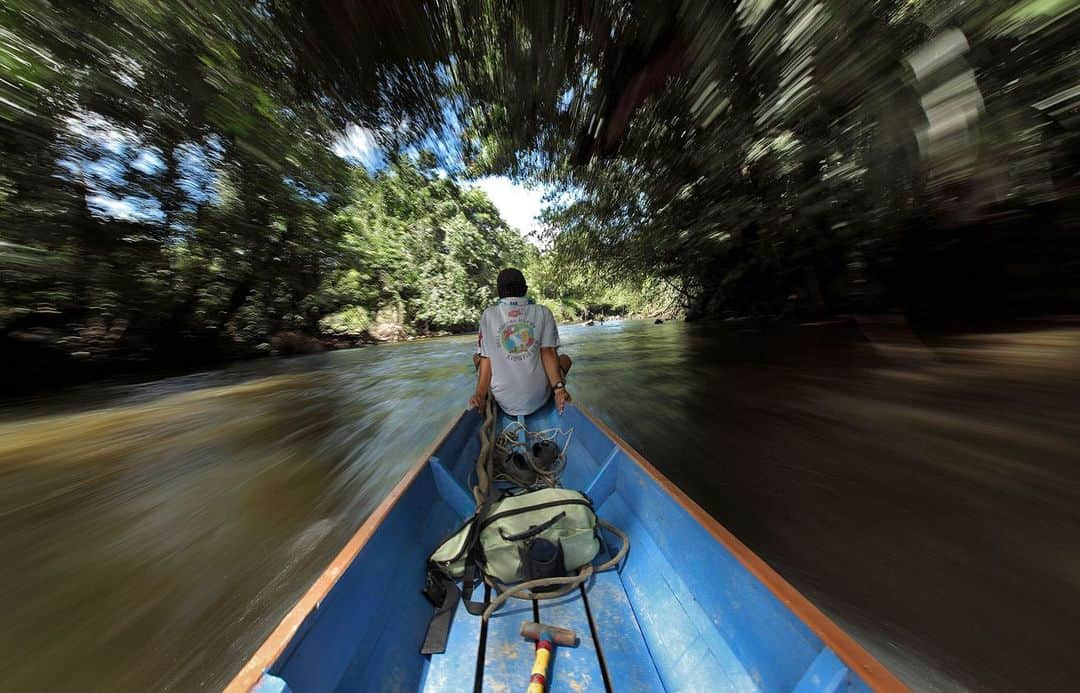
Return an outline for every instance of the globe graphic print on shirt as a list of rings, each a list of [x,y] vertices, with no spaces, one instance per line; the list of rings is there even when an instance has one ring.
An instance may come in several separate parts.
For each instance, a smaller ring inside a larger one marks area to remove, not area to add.
[[[534,325],[530,322],[514,322],[504,325],[500,331],[500,342],[503,348],[509,356],[522,355],[530,351],[536,343],[534,335]]]

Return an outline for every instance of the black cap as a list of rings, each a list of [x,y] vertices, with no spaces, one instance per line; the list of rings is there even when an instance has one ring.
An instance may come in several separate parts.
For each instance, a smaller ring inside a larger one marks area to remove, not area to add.
[[[499,273],[497,280],[497,288],[499,298],[515,297],[523,297],[527,292],[527,285],[524,277],[520,270],[513,268],[506,268]]]

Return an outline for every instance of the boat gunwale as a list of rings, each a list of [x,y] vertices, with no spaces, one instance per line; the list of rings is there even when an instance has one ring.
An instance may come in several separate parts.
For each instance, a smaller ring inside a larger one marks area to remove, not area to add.
[[[406,472],[333,559],[314,581],[304,594],[282,618],[278,624],[225,688],[225,693],[246,693],[254,687],[262,676],[281,656],[311,613],[316,610],[375,533],[377,529],[419,477],[437,450],[470,410],[464,410],[447,424],[435,440]]]
[[[609,427],[578,404],[577,409],[665,491],[723,546],[762,584],[837,655],[846,666],[876,691],[909,691],[907,687],[871,654],[812,603],[800,592],[674,483]]]
[[[875,658],[773,569],[609,427],[584,408],[575,404],[575,408],[605,435],[683,508],[725,548],[760,582],[839,657],[841,661],[876,691],[905,691],[909,689]],[[417,479],[436,451],[470,410],[464,410],[447,424],[440,434],[403,476],[280,622],[225,688],[225,693],[245,693],[253,688],[262,676],[281,656],[306,620],[333,588],[385,519]]]

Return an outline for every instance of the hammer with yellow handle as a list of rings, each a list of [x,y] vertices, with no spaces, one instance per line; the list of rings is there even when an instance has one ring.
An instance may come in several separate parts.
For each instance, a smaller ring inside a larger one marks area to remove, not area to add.
[[[547,672],[555,644],[572,647],[577,646],[577,637],[574,631],[567,629],[534,622],[524,622],[521,627],[521,636],[537,642],[535,658],[527,693],[543,693],[545,689]]]

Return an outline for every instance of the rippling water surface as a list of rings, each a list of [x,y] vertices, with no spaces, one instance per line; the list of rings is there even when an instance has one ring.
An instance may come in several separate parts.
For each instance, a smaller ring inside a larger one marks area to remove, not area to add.
[[[576,359],[570,390],[907,680],[918,688],[1067,688],[1080,677],[1080,663],[1072,653],[1080,610],[1080,419],[1080,331],[1061,326],[936,340],[927,346],[900,332],[862,338],[849,328],[822,326],[766,336],[738,328],[612,323],[603,326],[563,328],[564,346]],[[241,364],[219,371],[138,384],[99,385],[6,407],[0,427],[0,570],[0,690],[134,690],[221,687],[426,446],[463,407],[472,388],[471,336]]]

